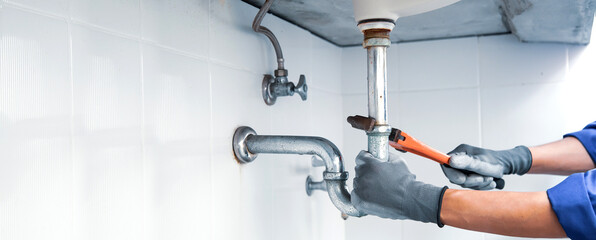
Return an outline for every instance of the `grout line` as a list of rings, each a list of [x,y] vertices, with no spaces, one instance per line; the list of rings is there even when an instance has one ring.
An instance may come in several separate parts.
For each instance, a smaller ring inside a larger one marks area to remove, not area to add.
[[[68,21],[70,17],[66,16],[62,16],[58,14],[53,13],[31,8],[23,4],[16,3],[12,2],[2,1],[3,7],[9,7],[26,12],[43,16],[58,20],[63,20]],[[69,3],[68,15],[70,15],[70,5]]]
[[[98,25],[82,21],[80,20],[72,19],[68,21],[76,25],[100,32],[112,35],[131,40],[137,41],[141,40],[140,36],[136,36],[133,34],[124,33],[120,32]]]
[[[148,207],[147,190],[147,171],[146,138],[145,132],[146,128],[146,124],[145,117],[146,119],[145,90],[145,84],[144,65],[145,61],[144,54],[144,47],[141,36],[143,27],[142,10],[142,1],[138,0],[139,4],[139,29],[139,37],[138,42],[140,67],[139,71],[140,75],[141,107],[141,150],[141,154],[143,193],[142,200],[143,198],[143,212],[142,235],[145,240],[147,237],[147,211]]]
[[[214,240],[214,235],[213,231],[214,227],[214,223],[213,219],[215,215],[214,208],[213,206],[215,202],[214,173],[214,145],[213,140],[214,136],[213,125],[213,88],[212,71],[213,71],[211,59],[211,47],[209,47],[207,53],[207,64],[209,83],[209,143],[210,183],[210,196],[211,200],[210,203],[211,207],[209,209],[210,213],[209,217],[209,221],[211,225],[209,228],[210,231],[209,234],[210,239]],[[211,22],[211,15],[212,1],[210,0],[208,2],[208,12],[207,10],[208,18],[208,28],[207,32],[208,36],[208,46],[210,46]]]
[[[70,106],[71,110],[70,119],[70,137],[71,169],[71,219],[71,236],[74,240],[75,230],[75,224],[74,226],[75,218],[75,208],[74,210],[75,202],[75,178],[76,180],[75,171],[75,167],[76,163],[75,158],[75,152],[74,129],[74,101],[75,103],[74,94],[74,80],[73,51],[72,32],[72,28],[71,24],[67,22],[68,46],[69,77],[70,79],[70,99],[71,101]]]
[[[407,90],[388,91],[388,93],[393,93],[397,94],[402,93],[412,93],[427,92],[446,91],[461,90],[470,89],[474,89],[480,87],[476,85],[477,86],[470,86],[456,87],[436,88],[423,89]]]
[[[227,62],[212,58],[210,52],[209,54],[209,59],[210,63],[221,66],[229,68],[246,72],[254,74],[262,75],[265,74],[273,74],[271,73],[259,73],[252,70],[248,68],[233,64]]]
[[[141,39],[141,42],[147,45],[160,48],[169,52],[175,54],[203,61],[209,61],[209,57],[208,55],[209,53],[207,51],[207,56],[204,56],[196,54],[186,52],[182,50],[176,49],[176,48],[164,45],[151,40],[143,39]]]

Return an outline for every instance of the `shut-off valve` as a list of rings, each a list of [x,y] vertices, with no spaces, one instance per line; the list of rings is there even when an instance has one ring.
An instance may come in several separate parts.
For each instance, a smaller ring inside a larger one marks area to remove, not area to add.
[[[287,80],[288,72],[284,65],[284,60],[282,51],[279,42],[273,33],[267,28],[261,25],[262,20],[275,0],[266,0],[265,2],[257,14],[253,22],[252,27],[255,32],[261,33],[268,37],[274,47],[277,59],[277,68],[274,72],[274,76],[267,74],[264,77],[262,84],[262,93],[264,101],[268,105],[273,105],[276,101],[277,97],[286,96],[291,96],[295,93],[299,94],[304,102],[307,98],[307,93],[308,89],[304,75],[300,75],[299,81],[297,85]]]

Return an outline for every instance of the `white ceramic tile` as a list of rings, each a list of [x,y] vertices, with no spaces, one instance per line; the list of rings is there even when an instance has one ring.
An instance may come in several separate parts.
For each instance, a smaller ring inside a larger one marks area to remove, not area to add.
[[[517,145],[537,145],[560,139],[564,133],[565,116],[563,116],[564,108],[564,104],[562,83],[554,83],[552,84],[541,84],[521,86],[514,86],[484,89],[481,91],[482,127],[482,142],[484,147],[495,149],[504,149],[513,147]]]
[[[68,0],[5,0],[9,3],[15,4],[40,11],[42,11],[57,15],[64,17],[68,17],[69,13]]]
[[[584,81],[593,82],[594,76],[596,76],[596,68],[593,67],[596,60],[596,45],[592,44],[584,45],[567,45],[568,55],[569,72],[566,78],[567,81]],[[592,37],[596,37],[596,24],[592,24]]]
[[[312,67],[311,84],[313,88],[318,88],[331,93],[341,94],[342,86],[342,73],[341,75],[342,67],[342,49],[330,43],[316,37],[313,37],[313,46],[311,63]]]
[[[179,1],[142,0],[142,35],[144,39],[193,54],[208,57],[208,52],[209,14],[209,1],[195,1],[191,0]]]
[[[465,143],[476,145],[480,142],[480,127],[478,99],[478,90],[473,89],[461,89],[400,93],[396,104],[391,104],[399,110],[399,121],[391,122],[393,127],[398,128],[428,145],[440,151],[447,153],[460,144]],[[441,186],[448,184],[438,164],[433,161],[408,153],[401,155],[407,160],[411,171],[417,175],[419,180]]]
[[[592,104],[596,101],[596,94],[593,94],[593,90],[596,89],[596,81],[585,78],[585,80],[577,79],[572,79],[564,82],[561,88],[562,92],[562,95],[559,100],[562,105],[562,111],[561,115],[564,116],[565,122],[563,130],[565,133],[578,131],[588,124],[596,120],[596,111],[586,110],[592,108]],[[594,55],[596,56],[596,51],[594,51]]]
[[[271,134],[270,130],[271,122],[270,108],[263,102],[260,90],[262,76],[244,71],[232,69],[215,64],[211,64],[210,68],[212,88],[212,124],[212,143],[213,147],[212,170],[213,193],[212,198],[212,230],[214,239],[256,239],[260,238],[271,239],[272,210],[271,201],[273,160],[279,161],[271,155],[263,154],[250,163],[241,165],[235,160],[231,147],[232,136],[236,128],[240,126],[250,126],[259,134]],[[234,227],[235,231],[230,231],[230,227]]]
[[[309,115],[309,119],[311,124],[313,135],[320,136],[326,138],[342,149],[343,131],[342,123],[346,121],[346,117],[343,116],[343,109],[342,96],[338,94],[327,93],[316,89],[314,89],[310,92],[311,112]]]
[[[4,6],[0,11],[0,34],[2,38],[0,45],[0,133],[0,200],[0,230],[0,239],[72,239],[72,166],[70,132],[71,94],[68,61],[68,35],[66,23]],[[39,32],[38,27],[46,30]]]
[[[389,49],[388,55],[398,55],[397,60],[393,63],[388,63],[388,69],[398,68],[399,88],[400,91],[406,91],[426,89],[436,89],[449,88],[470,87],[478,85],[477,72],[478,62],[477,58],[478,48],[478,42],[476,37],[463,38],[398,44]]]
[[[74,175],[74,234],[76,239],[138,239],[143,238],[144,212],[143,165],[141,140],[142,105],[139,44],[136,42],[75,26],[72,30],[72,46],[74,101]]]
[[[66,22],[52,19],[21,11],[7,6],[2,9],[2,81],[3,89],[8,92],[2,93],[2,98],[7,98],[4,102],[10,104],[1,110],[7,120],[17,120],[41,118],[51,116],[56,118],[61,117],[70,117],[70,85],[68,61],[68,36]],[[48,31],[36,31],[35,27],[42,27]]]
[[[311,220],[313,229],[314,239],[317,240],[342,240],[346,239],[345,232],[345,221],[341,217],[341,213],[331,202],[328,195],[323,192],[318,191],[311,196],[312,216]]]
[[[425,223],[410,221],[403,221],[403,232],[402,239],[415,240],[437,239],[441,239],[466,240],[477,240],[485,238],[483,233],[454,228],[447,226],[443,228],[438,228],[436,224],[432,223]]]
[[[565,83],[544,84],[506,87],[486,89],[482,90],[482,137],[483,147],[494,149],[508,149],[520,145],[532,146],[554,141],[563,137],[568,116],[562,113],[568,112],[564,91]],[[527,175],[522,177],[516,176],[505,176],[507,190],[518,191],[543,191],[559,183],[564,178],[555,176],[535,175]],[[576,130],[583,128],[581,123]],[[584,103],[586,108],[588,103]]]
[[[561,81],[565,78],[566,64],[566,45],[558,44],[522,43],[512,35],[502,35],[500,36],[479,37],[479,42],[480,82],[482,86],[519,85],[530,83],[540,83]]]
[[[387,63],[387,88],[388,92],[394,92],[398,91],[400,86],[399,77],[400,65],[399,67],[400,61],[400,48],[399,44],[392,44],[387,50],[387,55],[386,59]],[[361,49],[361,51],[367,52],[366,49]]]
[[[70,13],[73,20],[95,25],[125,34],[136,36],[140,35],[140,25],[141,20],[140,5],[138,0],[133,1],[109,0],[98,1],[92,0],[78,0],[74,1],[70,1]]]
[[[147,235],[152,239],[209,239],[211,235],[211,183],[210,140],[210,105],[208,63],[190,58],[170,53],[158,48],[144,45],[143,50],[145,125],[145,184]]]
[[[239,1],[228,1],[210,0],[210,11],[209,54],[211,60],[220,63],[229,64],[242,69],[261,74],[273,74],[273,70],[277,67],[276,59],[272,44],[264,35],[254,32],[251,27],[254,18],[257,13],[258,9],[243,2]],[[271,26],[275,19],[270,15],[266,15],[262,23],[263,26]],[[299,74],[299,72],[291,72],[291,74]]]
[[[367,94],[367,64],[366,60],[367,56],[366,50],[360,46],[355,47],[348,47],[342,48],[341,81],[342,90],[342,94]]]
[[[312,225],[311,218],[311,200],[309,196],[307,196],[303,188],[299,190],[289,190],[291,191],[282,190],[273,192],[273,225],[271,229],[273,233],[273,239],[293,239],[297,240],[304,239],[313,239]]]

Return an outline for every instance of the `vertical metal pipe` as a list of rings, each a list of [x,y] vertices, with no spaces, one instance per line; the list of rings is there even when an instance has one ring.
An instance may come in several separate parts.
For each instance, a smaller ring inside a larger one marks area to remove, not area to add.
[[[368,101],[369,117],[375,118],[376,122],[375,127],[372,132],[367,133],[368,137],[368,151],[374,156],[383,160],[387,160],[389,148],[388,138],[390,131],[387,122],[387,90],[386,67],[386,52],[387,46],[367,46],[368,65],[367,75],[368,85]]]
[[[389,33],[392,29],[383,28],[375,28],[379,26],[388,25],[393,26],[393,23],[366,23],[358,27],[362,27],[367,24],[376,27],[372,29],[363,30],[364,36],[363,46],[367,49],[367,71],[368,93],[368,102],[369,116],[376,120],[375,126],[373,130],[367,133],[368,137],[368,151],[377,158],[384,160],[388,160],[389,143],[388,139],[391,129],[388,124],[387,105],[387,85],[386,62],[387,48],[391,44],[389,38]]]
[[[386,98],[387,92],[386,67],[386,46],[372,46],[367,48],[368,62],[368,72],[367,76],[368,80],[368,103],[369,117],[375,118],[377,125],[387,125],[387,102]]]

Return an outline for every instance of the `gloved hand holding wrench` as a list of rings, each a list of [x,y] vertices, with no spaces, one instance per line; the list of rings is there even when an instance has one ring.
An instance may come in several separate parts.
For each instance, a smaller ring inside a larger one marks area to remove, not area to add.
[[[531,155],[527,147],[519,146],[513,149],[504,151],[495,151],[464,145],[459,146],[447,155],[430,147],[398,129],[393,128],[389,137],[389,145],[402,152],[409,152],[435,161],[441,164],[442,169],[451,182],[464,187],[481,190],[487,190],[495,188],[499,189],[503,189],[505,182],[501,177],[505,174],[509,174],[516,173],[521,175],[527,171],[531,165]],[[375,119],[361,116],[352,116],[348,118],[348,122],[355,128],[367,131],[371,131],[375,124]]]

